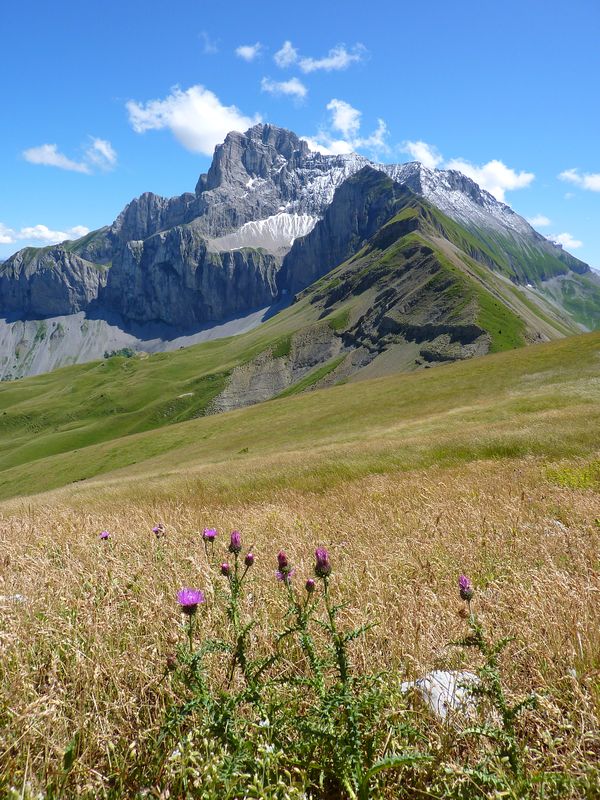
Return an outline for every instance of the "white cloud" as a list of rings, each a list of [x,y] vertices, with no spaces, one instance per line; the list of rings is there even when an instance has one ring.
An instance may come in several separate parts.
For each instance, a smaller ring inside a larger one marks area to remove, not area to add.
[[[294,77],[287,81],[277,82],[265,77],[261,81],[261,87],[262,91],[275,95],[282,95],[293,96],[296,100],[301,100],[305,98],[308,92],[307,88],[298,78]]]
[[[549,235],[547,238],[552,242],[560,245],[566,249],[576,249],[583,246],[583,242],[574,238],[570,233],[564,232],[565,233]]]
[[[15,232],[3,223],[0,223],[0,244],[10,244],[14,243],[15,239]]]
[[[203,53],[206,55],[215,55],[218,51],[218,44],[217,40],[213,40],[206,31],[200,31],[200,37],[203,43]]]
[[[327,155],[346,154],[362,149],[378,152],[389,150],[385,138],[388,132],[386,124],[383,119],[378,119],[378,126],[369,136],[363,137],[359,135],[362,113],[345,101],[333,98],[326,106],[331,115],[331,120],[328,128],[321,129],[315,137],[303,137],[311,150]],[[343,133],[343,138],[337,138],[335,132]]]
[[[69,239],[76,239],[89,233],[89,229],[84,226],[76,226],[66,231],[51,230],[45,225],[39,224],[34,226],[22,228],[17,235],[17,239],[26,239],[46,242],[47,243],[55,243]]]
[[[92,137],[91,145],[86,149],[86,157],[87,161],[104,170],[111,170],[116,164],[117,158],[117,154],[109,141]]]
[[[90,232],[88,227],[80,225],[76,226],[65,231],[53,230],[42,224],[32,226],[24,227],[17,231],[12,229],[1,223],[0,224],[0,244],[13,244],[21,240],[40,242],[47,244],[53,244],[67,240],[80,238]]]
[[[248,62],[252,61],[259,56],[262,49],[262,44],[259,42],[257,42],[253,45],[242,45],[236,48],[235,52],[237,56]]]
[[[329,71],[338,70],[344,70],[353,63],[362,61],[366,52],[366,48],[361,44],[356,44],[350,51],[343,45],[339,45],[331,49],[326,56],[319,59],[308,57],[300,58],[299,63],[300,69],[307,74],[319,70]]]
[[[384,120],[380,118],[377,121],[377,128],[368,137],[355,139],[355,144],[357,147],[374,151],[382,151],[386,152],[390,149],[385,141],[388,130],[387,126]]]
[[[600,192],[600,173],[585,173],[581,174],[578,169],[569,169],[562,172],[558,176],[560,180],[567,181],[579,186],[584,189],[592,191]]]
[[[30,163],[57,167],[62,169],[84,173],[89,173],[90,169],[89,165],[83,162],[76,162],[59,152],[56,144],[44,144],[39,146],[30,148],[23,151],[23,157]]]
[[[355,149],[351,143],[344,140],[334,140],[324,132],[320,132],[316,138],[312,137],[302,137],[307,143],[311,151],[320,153],[324,155],[329,155],[348,154],[354,152]]]
[[[410,155],[415,160],[421,162],[426,168],[435,169],[444,161],[442,156],[434,145],[430,145],[420,140],[416,141],[405,141],[401,147],[401,151]]]
[[[327,110],[331,111],[332,119],[331,124],[332,128],[341,132],[345,138],[351,138],[357,135],[360,128],[360,124],[361,112],[345,101],[333,98],[327,105]]]
[[[274,55],[274,60],[277,66],[284,68],[296,63],[298,59],[298,53],[297,49],[293,47],[292,43],[288,39]]]
[[[474,165],[462,159],[453,159],[445,164],[446,169],[456,170],[471,178],[482,188],[486,190],[498,200],[504,203],[506,191],[528,187],[534,179],[535,174],[522,171],[518,173],[508,167],[501,161],[494,159],[481,166]]]
[[[539,214],[527,219],[527,222],[535,228],[543,227],[547,227],[551,224],[551,220],[543,214]]]
[[[35,164],[58,167],[58,168],[87,174],[91,174],[94,168],[99,168],[103,170],[110,170],[116,166],[117,154],[109,141],[100,138],[90,137],[91,142],[85,151],[83,159],[79,161],[75,161],[60,153],[56,144],[46,144],[24,150],[22,154],[26,161]]]
[[[184,91],[176,86],[164,100],[151,100],[144,104],[129,100],[126,105],[129,115],[129,120],[134,130],[139,133],[151,130],[169,129],[180,143],[189,150],[207,155],[212,155],[215,145],[223,141],[227,133],[233,130],[244,131],[261,120],[259,116],[250,117],[244,116],[236,106],[224,106],[214,93],[200,85],[195,85]]]

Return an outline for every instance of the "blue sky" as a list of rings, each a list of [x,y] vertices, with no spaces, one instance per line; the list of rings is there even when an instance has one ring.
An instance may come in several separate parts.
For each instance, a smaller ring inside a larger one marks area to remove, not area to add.
[[[257,119],[290,128],[326,151],[356,150],[382,161],[423,160],[432,166],[460,168],[529,219],[546,235],[561,236],[567,250],[600,269],[600,4],[597,0],[517,0],[431,0],[426,4],[382,0],[303,3],[171,0],[79,1],[4,0],[0,22],[2,61],[0,80],[4,112],[0,129],[0,259],[28,244],[45,244],[110,223],[129,200],[147,190],[169,196],[193,190],[199,174],[209,168],[211,151],[229,128],[241,128]]]

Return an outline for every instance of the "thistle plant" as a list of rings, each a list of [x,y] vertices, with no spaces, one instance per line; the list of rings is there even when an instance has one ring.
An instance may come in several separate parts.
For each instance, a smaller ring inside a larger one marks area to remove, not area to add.
[[[212,560],[209,556],[209,545],[211,557],[214,551],[214,546],[217,535],[217,530],[213,528],[204,528],[202,535],[202,540],[204,545],[205,553],[208,563]]]
[[[471,632],[454,644],[464,647],[476,649],[482,655],[484,663],[477,671],[480,682],[469,687],[473,697],[479,699],[492,710],[486,723],[467,728],[463,734],[487,738],[495,744],[497,754],[501,761],[508,763],[514,779],[524,779],[524,767],[521,748],[518,738],[515,723],[520,713],[526,709],[535,707],[537,700],[536,694],[532,694],[521,700],[511,704],[506,696],[500,662],[500,656],[514,637],[504,637],[495,641],[487,636],[483,626],[471,608],[471,602],[475,593],[471,581],[462,574],[459,579],[459,592],[461,599],[468,604],[468,624]]]
[[[323,664],[317,655],[314,640],[309,629],[311,619],[318,605],[319,598],[315,596],[316,583],[313,578],[306,579],[304,597],[298,596],[292,584],[291,578],[295,571],[290,565],[286,555],[281,550],[277,556],[278,566],[276,573],[277,579],[283,582],[287,589],[289,605],[286,615],[293,618],[293,623],[277,637],[277,649],[288,636],[297,635],[298,642],[307,659],[311,672],[311,676],[306,682],[313,682],[319,696],[323,696],[324,689],[323,670]]]
[[[178,593],[178,600],[182,613],[188,618],[188,638],[190,655],[193,651],[193,638],[198,605],[205,602],[205,597],[203,591],[189,588],[182,588]]]
[[[247,650],[248,636],[255,623],[251,620],[244,624],[241,619],[240,610],[240,598],[241,590],[248,572],[254,563],[254,556],[250,549],[244,559],[244,566],[242,571],[240,555],[242,551],[242,541],[240,532],[235,530],[231,532],[228,550],[233,557],[233,567],[226,561],[221,566],[221,574],[228,579],[229,594],[227,614],[232,625],[234,642],[231,663],[227,682],[230,686],[234,676],[236,665],[239,667],[248,686],[255,684],[249,664]]]

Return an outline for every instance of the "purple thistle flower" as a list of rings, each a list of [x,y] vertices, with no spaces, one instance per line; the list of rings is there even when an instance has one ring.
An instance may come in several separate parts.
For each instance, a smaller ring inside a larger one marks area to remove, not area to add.
[[[152,530],[156,537],[156,538],[160,538],[165,535],[166,532],[165,527],[163,523],[159,523],[153,527]]]
[[[231,573],[231,569],[230,565],[226,562],[223,562],[220,569],[222,575],[226,577],[229,577]]]
[[[99,539],[104,541],[110,539],[110,534],[107,530],[103,531],[99,534]]]
[[[291,568],[286,555],[282,550],[277,554],[278,568],[276,572],[277,579],[287,584],[289,583],[291,578],[294,574],[295,570]]]
[[[307,592],[307,593],[311,594],[314,592],[316,584],[314,579],[310,578],[306,581],[305,587]]]
[[[240,553],[242,548],[241,535],[239,531],[232,531],[230,539],[229,552],[230,552],[236,555]]]
[[[459,590],[460,596],[462,600],[469,602],[472,598],[474,594],[474,589],[472,584],[469,578],[465,575],[461,575],[458,580]]]
[[[217,530],[213,528],[205,528],[202,535],[203,540],[207,542],[214,543],[215,539],[217,535]]]
[[[182,588],[178,593],[177,598],[182,611],[184,613],[190,616],[196,613],[198,605],[205,602],[205,597],[203,591],[190,588]]]
[[[316,559],[315,570],[316,577],[325,578],[331,574],[332,568],[329,559],[329,555],[326,549],[321,547],[316,549],[315,554]]]
[[[254,564],[255,558],[254,554],[252,552],[248,552],[245,557],[244,562],[246,567],[248,568],[252,566]]]
[[[280,551],[277,556],[278,566],[280,571],[285,571],[289,567],[289,563],[286,554],[282,551]]]

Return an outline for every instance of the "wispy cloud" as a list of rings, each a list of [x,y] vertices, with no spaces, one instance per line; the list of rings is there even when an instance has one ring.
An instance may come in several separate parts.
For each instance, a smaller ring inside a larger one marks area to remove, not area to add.
[[[547,237],[552,243],[558,244],[567,249],[577,249],[583,246],[583,242],[574,238],[568,231],[560,234],[552,234]]]
[[[117,154],[109,141],[99,138],[91,137],[91,143],[86,152],[86,158],[88,162],[103,170],[109,170],[115,167],[117,160]]]
[[[255,60],[260,54],[262,49],[262,44],[259,42],[257,42],[253,45],[241,45],[235,49],[235,53],[237,56],[248,62]]]
[[[71,159],[59,152],[57,144],[44,144],[39,146],[26,149],[22,154],[26,161],[30,163],[48,166],[53,166],[61,169],[83,173],[91,173],[90,165],[82,161],[78,162]]]
[[[22,241],[30,241],[41,242],[45,244],[53,244],[68,240],[77,239],[89,233],[89,227],[78,225],[64,231],[50,229],[47,225],[39,224],[32,226],[24,227],[19,230],[15,230],[10,228],[4,224],[0,222],[0,244],[12,244]]]
[[[542,214],[539,214],[532,217],[527,218],[527,222],[535,228],[543,227],[547,227],[551,224],[551,220],[546,216]]]
[[[582,173],[577,169],[573,168],[564,171],[559,174],[559,179],[568,182],[572,183],[584,189],[591,191],[600,192],[600,173]]]
[[[327,72],[345,70],[352,64],[362,61],[367,54],[367,50],[360,42],[349,48],[342,44],[335,46],[324,56],[319,58],[300,56],[298,49],[294,47],[291,41],[286,40],[281,47],[274,55],[274,62],[281,68],[286,68],[296,65],[306,74],[322,70]]]
[[[261,81],[261,90],[276,96],[281,95],[291,96],[298,100],[303,100],[306,96],[308,92],[306,87],[298,78],[294,77],[289,80],[279,82],[271,80],[270,78],[264,77]]]
[[[131,100],[126,105],[129,115],[129,120],[135,132],[140,133],[150,130],[170,129],[175,137],[186,149],[206,155],[212,155],[215,145],[223,141],[227,133],[233,130],[244,131],[261,120],[259,116],[247,117],[235,105],[225,106],[214,93],[199,84],[183,90],[176,86],[166,98],[141,103]]]
[[[360,136],[360,129],[362,112],[345,101],[334,98],[327,104],[327,109],[330,113],[330,125],[326,128],[322,128],[314,137],[303,137],[307,142],[312,150],[326,154],[346,154],[363,149],[375,154],[388,151],[388,146],[385,140],[388,132],[386,124],[383,119],[378,119],[377,127],[369,136]],[[338,132],[342,134],[342,138],[337,137]]]
[[[340,131],[344,137],[350,139],[356,136],[360,128],[360,124],[361,112],[345,101],[334,98],[328,103],[327,108],[331,113],[331,127],[335,130]]]
[[[328,71],[337,71],[347,69],[351,64],[359,62],[363,60],[367,51],[365,47],[361,44],[356,44],[349,51],[344,44],[340,44],[330,50],[326,56],[320,58],[304,57],[299,59],[299,66],[302,71],[306,73],[311,73],[319,70]]]
[[[91,174],[95,168],[109,170],[115,167],[117,160],[117,154],[109,141],[94,137],[89,137],[90,143],[87,147],[81,160],[76,161],[59,152],[57,144],[45,144],[27,149],[22,152],[23,158],[30,163],[47,166],[51,166],[66,170],[87,174]]]
[[[428,144],[420,140],[415,141],[405,141],[401,147],[401,152],[407,153],[415,160],[421,162],[425,166],[431,169],[438,167],[443,161],[443,157],[435,146]]]
[[[208,55],[213,55],[218,53],[218,40],[212,39],[209,34],[205,31],[201,31],[199,35],[201,41],[203,46],[203,54]]]
[[[299,57],[297,50],[288,39],[274,55],[274,60],[277,66],[284,68],[288,67],[296,63]]]

